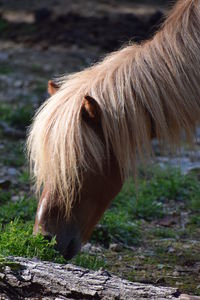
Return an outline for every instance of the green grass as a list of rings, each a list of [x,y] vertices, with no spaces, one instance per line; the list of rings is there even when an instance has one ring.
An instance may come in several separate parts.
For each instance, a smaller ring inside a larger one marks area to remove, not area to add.
[[[10,199],[11,201],[11,192],[9,191],[5,191],[0,189],[0,205],[1,205],[9,201]],[[2,209],[2,206],[1,207]]]
[[[92,240],[100,242],[107,246],[112,241],[116,241],[128,244],[133,244],[137,243],[141,236],[139,220],[151,221],[160,219],[170,212],[166,209],[169,200],[172,200],[177,203],[177,213],[179,204],[183,206],[187,209],[200,210],[200,186],[197,177],[192,174],[184,176],[180,172],[180,170],[172,169],[162,170],[158,168],[155,168],[151,171],[147,172],[146,177],[139,180],[137,188],[131,180],[125,184],[120,194],[116,198],[109,209],[105,213],[100,222],[103,226],[97,227],[92,236]],[[159,235],[172,235],[172,233],[163,231]]]
[[[37,257],[41,259],[50,261],[61,262],[61,263],[65,261],[62,256],[58,254],[58,252],[54,248],[55,243],[56,243],[54,238],[50,242],[43,237],[42,235],[38,234],[37,236],[33,236],[32,233],[33,226],[33,222],[29,222],[23,223],[20,219],[16,219],[5,225],[0,228],[0,251],[1,255],[6,256],[12,256],[33,257]]]
[[[13,73],[14,72],[13,68],[7,65],[1,64],[0,65],[0,74],[3,75],[8,75]],[[0,26],[1,28],[1,24],[0,22]]]
[[[108,265],[105,260],[105,259],[100,258],[96,255],[84,254],[78,254],[76,257],[71,260],[71,263],[78,265],[84,268],[92,269],[93,270],[97,270],[101,268],[105,268],[109,266]]]
[[[36,75],[40,75],[44,73],[44,71],[41,65],[39,64],[35,64],[37,63],[33,64],[30,66],[30,69],[31,73],[35,74]]]
[[[24,143],[18,141],[16,142],[11,141],[8,143],[6,143],[5,148],[2,152],[0,149],[0,161],[3,165],[12,167],[16,167],[16,168],[24,166],[26,159],[25,160],[24,149],[25,148]],[[20,179],[22,175],[23,176],[22,174],[20,177]]]
[[[37,207],[37,203],[35,199],[30,199],[24,198],[15,202],[8,202],[1,206],[0,213],[0,223],[3,224],[8,223],[12,221],[16,218],[25,223],[26,221],[30,221],[30,220],[34,221],[36,209]],[[0,196],[1,198],[1,194],[0,192]]]
[[[36,87],[33,89],[33,93],[37,95],[39,97],[43,96],[47,91],[47,86],[45,82],[45,84],[40,82],[38,82]]]
[[[133,208],[135,217],[142,218],[148,220],[152,220],[164,216],[167,212],[165,208],[165,204],[170,200],[172,200],[178,203],[187,203],[191,208],[194,201],[199,204],[200,188],[198,179],[194,176],[190,174],[185,176],[180,173],[180,170],[174,169],[160,170],[162,169],[154,169],[154,171],[147,175],[151,178],[147,180],[144,179],[140,181]]]
[[[28,171],[26,170],[22,172],[19,178],[20,183],[25,184],[29,184],[30,182],[30,175]]]
[[[182,210],[188,210],[192,212],[192,216],[190,219],[190,226],[196,226],[200,224],[198,213],[200,206],[200,193],[199,182],[196,175],[192,174],[186,176],[182,175],[178,170],[164,170],[156,169],[150,172],[147,172],[146,177],[140,179],[136,188],[132,181],[128,181],[124,186],[121,192],[113,202],[111,206],[105,213],[100,222],[101,225],[96,228],[92,237],[92,242],[101,243],[108,248],[111,242],[117,242],[127,245],[135,245],[142,242],[144,237],[142,224],[152,224],[151,222],[160,218],[168,214],[167,206],[169,200],[174,202],[178,211],[179,203]],[[0,212],[0,255],[7,256],[11,255],[31,257],[36,257],[46,260],[52,260],[58,262],[66,262],[62,256],[54,249],[55,239],[49,242],[40,235],[33,237],[32,231],[37,204],[35,200],[25,197],[18,201],[12,203],[11,198],[13,192],[16,194],[16,191],[9,191],[0,190],[0,203],[1,207]],[[96,269],[107,266],[106,261],[101,257],[88,254],[80,254],[73,259],[72,262],[86,268]],[[170,228],[151,228],[146,234],[152,238],[170,238],[174,239],[183,237],[183,232],[175,232]],[[23,172],[20,177],[20,183],[27,183],[29,176],[27,172]],[[159,249],[156,250],[158,255]]]
[[[19,129],[25,130],[30,124],[34,113],[34,109],[33,108],[30,104],[26,104],[21,106],[13,106],[15,107],[5,104],[0,104],[0,119],[6,122],[11,126],[15,127]],[[1,72],[1,68],[0,70]]]
[[[36,257],[42,260],[53,261],[59,263],[64,263],[68,262],[54,249],[56,242],[54,237],[49,243],[42,235],[32,236],[33,226],[34,222],[37,203],[35,199],[30,199],[24,198],[16,202],[10,202],[11,193],[1,191],[0,194],[0,200],[2,195],[3,199],[4,197],[3,203],[5,204],[1,205],[0,216],[0,258],[8,256]],[[80,254],[75,257],[71,262],[80,266],[91,269],[96,270],[103,267],[105,268],[107,265],[105,262],[105,260],[93,255],[85,254]],[[1,259],[0,261],[0,268],[1,266]]]
[[[200,216],[198,215],[195,215],[191,216],[190,220],[190,224],[196,225],[200,227]]]
[[[10,116],[12,108],[8,105],[4,104],[0,104],[0,119],[6,121],[8,121],[10,118]]]
[[[121,192],[116,198],[109,209],[105,212],[100,222],[101,226],[97,227],[94,232],[92,236],[92,240],[96,242],[100,242],[106,246],[108,246],[110,242],[119,242],[127,244],[136,244],[140,236],[139,226],[134,218],[133,211],[134,198],[133,200],[134,187],[131,183],[127,183]]]
[[[151,233],[153,237],[168,238],[176,238],[178,233],[175,231],[173,230],[175,229],[165,228],[155,228],[149,233]]]

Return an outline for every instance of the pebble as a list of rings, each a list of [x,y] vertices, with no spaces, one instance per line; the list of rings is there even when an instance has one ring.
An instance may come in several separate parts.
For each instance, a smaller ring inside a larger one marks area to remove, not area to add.
[[[14,86],[15,88],[19,88],[23,87],[23,81],[21,80],[18,80],[14,81]]]
[[[161,270],[166,266],[162,264],[158,264],[157,267],[157,268]]]
[[[0,62],[4,62],[8,60],[9,56],[9,54],[5,52],[0,52]]]
[[[97,253],[102,253],[102,248],[100,247],[95,246],[90,243],[87,243],[82,247],[81,252],[86,253],[96,254]]]
[[[18,170],[14,168],[10,167],[12,168],[8,168],[7,173],[9,176],[16,176],[18,174]]]
[[[176,250],[172,247],[169,247],[168,249],[168,253],[174,253],[175,251]]]
[[[173,272],[173,276],[178,277],[179,276],[179,272],[175,271]]]
[[[19,201],[21,197],[17,195],[13,196],[11,197],[13,198],[11,198],[13,202],[15,202]]]
[[[115,252],[120,252],[122,250],[122,246],[119,244],[115,243],[111,243],[109,249]]]
[[[52,71],[52,66],[47,64],[43,66],[43,69],[48,72],[51,71]]]
[[[86,253],[88,253],[91,249],[91,245],[92,247],[91,243],[87,243],[82,247],[81,252]]]

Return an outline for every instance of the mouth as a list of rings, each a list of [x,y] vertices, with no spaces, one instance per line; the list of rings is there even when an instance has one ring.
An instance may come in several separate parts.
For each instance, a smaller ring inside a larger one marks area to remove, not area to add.
[[[63,256],[66,260],[70,260],[71,259],[80,251],[81,247],[81,243],[80,239],[73,238],[68,244],[67,247],[62,244],[64,243],[57,242],[56,246],[55,244],[55,249],[59,251]]]

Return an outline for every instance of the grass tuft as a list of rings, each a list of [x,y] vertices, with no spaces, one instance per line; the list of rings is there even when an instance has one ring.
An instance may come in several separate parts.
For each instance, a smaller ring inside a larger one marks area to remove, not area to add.
[[[188,229],[199,226],[200,192],[199,183],[197,176],[193,174],[183,175],[178,170],[163,170],[157,169],[148,173],[146,178],[140,178],[137,189],[131,180],[126,183],[121,192],[113,202],[111,206],[106,212],[94,232],[92,239],[93,242],[101,243],[108,248],[111,242],[115,242],[127,245],[135,245],[143,241],[143,236],[142,231],[146,225],[151,224],[150,228],[145,234],[154,239],[179,239],[184,238],[183,233],[181,230],[175,232],[172,228],[153,227],[153,221],[168,214],[169,200],[174,202],[178,209],[189,211],[193,214],[189,218],[190,223]],[[14,202],[11,201],[12,192],[0,190],[0,203],[1,207],[0,214],[0,255],[7,256],[12,256],[37,257],[44,260],[48,260],[63,263],[67,262],[54,248],[56,242],[54,237],[50,242],[44,239],[42,235],[33,236],[32,231],[37,204],[35,200],[25,197],[18,201]],[[95,269],[109,267],[103,257],[87,254],[78,254],[71,262],[86,268]],[[20,184],[28,182],[28,173],[25,172],[20,175]],[[165,246],[163,251],[167,251]]]
[[[17,107],[9,106],[11,105],[1,104],[0,107],[0,119],[6,122],[11,126],[13,126],[19,129],[24,130],[30,125],[34,112],[33,108],[31,105],[27,104]]]
[[[97,270],[101,268],[107,268],[108,266],[108,265],[105,260],[106,259],[99,258],[99,257],[95,255],[85,254],[78,254],[75,258],[71,260],[71,264],[72,263],[81,267],[90,269],[95,270]]]
[[[0,231],[0,251],[1,255],[6,256],[13,256],[32,257],[36,257],[40,259],[62,263],[66,261],[63,258],[54,248],[56,242],[54,237],[50,242],[41,235],[33,236],[32,233],[33,226],[33,222],[29,222],[23,223],[20,219],[16,219],[12,221],[4,226],[5,227],[1,226]]]

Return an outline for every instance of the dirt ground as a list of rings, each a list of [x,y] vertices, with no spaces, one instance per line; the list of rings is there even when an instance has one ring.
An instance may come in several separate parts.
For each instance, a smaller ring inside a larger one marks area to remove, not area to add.
[[[157,9],[163,9],[164,7],[171,6],[174,1],[164,0],[104,0],[100,0],[96,1],[92,0],[78,0],[74,1],[70,0],[43,0],[39,1],[31,0],[27,1],[21,0],[16,1],[14,0],[0,0],[0,7],[1,11],[13,11],[18,12],[23,11],[28,12],[32,12],[37,9],[46,8],[53,9],[56,14],[61,14],[66,13],[70,11],[79,12],[88,15],[92,15],[103,14],[107,12],[113,13],[117,11],[123,12],[140,13],[152,12],[153,12]]]
[[[163,20],[163,14],[172,6],[172,1],[157,0],[145,1],[101,0],[97,1],[91,0],[79,0],[75,1],[69,0],[42,0],[38,1],[32,0],[0,0],[0,104],[9,105],[14,108],[18,106],[28,104],[34,112],[47,97],[46,89],[48,80],[61,75],[77,71],[96,62],[110,52],[131,41],[139,42],[152,36],[159,27]],[[113,271],[118,270],[118,275],[126,275],[125,267],[121,263],[121,259],[125,262],[127,271],[131,269],[133,280],[140,280],[135,270],[140,270],[145,282],[163,283],[160,273],[163,267],[160,263],[154,274],[154,278],[147,278],[143,275],[144,265],[150,264],[146,260],[146,252],[150,258],[151,252],[151,246],[148,242],[139,248],[126,249],[121,255],[120,260],[117,250],[107,256],[113,263]],[[23,172],[25,168],[11,163],[17,158],[17,152],[13,153],[23,141],[23,139],[11,139],[4,135],[0,142],[0,177],[10,181],[21,189],[22,194],[27,191],[27,185],[23,186],[17,180],[19,172]],[[184,154],[184,160],[182,164],[186,169],[199,167],[199,152],[195,155],[189,151]],[[193,236],[186,246],[194,244],[196,248],[194,249],[195,255],[199,250],[199,239]],[[158,250],[163,246],[172,250],[169,238],[165,245],[160,241],[157,245]],[[188,280],[192,279],[194,268],[187,271],[182,268],[179,273],[189,274]],[[196,280],[199,275],[199,263],[195,268]],[[164,163],[168,158],[161,157],[159,163]],[[179,156],[174,160],[174,165],[179,164]],[[130,251],[135,253],[134,264],[132,255],[130,259]],[[182,246],[181,244],[176,247],[181,252]],[[10,165],[4,163],[9,157]],[[136,255],[140,252],[145,255]],[[179,275],[174,273],[174,278]],[[195,282],[195,289],[198,282]]]
[[[1,65],[0,78],[0,101],[14,102],[18,101],[18,97],[26,98],[25,101],[30,101],[37,107],[44,99],[45,86],[48,79],[61,75],[79,70],[86,66],[90,65],[100,59],[107,53],[118,48],[131,41],[140,41],[145,39],[152,35],[157,29],[163,18],[162,12],[165,9],[163,4],[170,1],[98,1],[72,1],[68,0],[32,1],[1,1],[0,2],[0,61]]]

